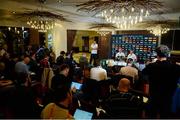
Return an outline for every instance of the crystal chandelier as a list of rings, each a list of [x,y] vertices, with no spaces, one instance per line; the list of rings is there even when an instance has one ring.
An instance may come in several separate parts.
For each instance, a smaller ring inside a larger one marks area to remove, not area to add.
[[[109,32],[111,31],[98,31],[96,32],[102,36],[105,36],[111,33]]]
[[[151,33],[155,35],[156,36],[161,36],[161,35],[166,33],[171,29],[168,27],[163,27],[159,25],[158,26],[150,28],[147,29],[151,32],[149,33]]]
[[[39,2],[41,6],[40,5],[40,10],[29,11],[27,12],[16,14],[22,17],[26,17],[27,19],[27,23],[31,28],[36,29],[40,32],[46,32],[54,27],[56,20],[70,22],[70,21],[65,18],[60,14],[56,14],[48,11],[43,10],[43,4],[46,4],[46,0],[38,0],[38,2]]]
[[[90,0],[87,2],[85,2],[81,4],[77,5],[79,11],[91,12],[95,12],[95,15],[99,15],[105,19],[107,23],[111,23],[116,25],[117,27],[122,29],[126,29],[139,22],[142,22],[144,17],[146,17],[150,15],[150,12],[156,11],[160,9],[163,5],[162,2],[160,2],[156,0]]]
[[[95,31],[102,36],[106,36],[106,35],[110,34],[111,31],[117,28],[111,24],[108,24],[100,23],[98,24],[92,24],[90,28],[88,29],[91,29]]]
[[[31,13],[26,13],[30,15],[28,21],[27,19],[27,23],[31,28],[36,29],[40,32],[46,32],[51,29],[53,29],[54,25],[54,19],[50,17],[54,17],[58,16],[54,14],[49,12],[45,11],[42,10],[43,8],[43,4],[47,3],[46,2],[46,0],[38,0],[38,2],[39,2],[41,6],[41,10],[39,12],[39,10],[30,12]]]
[[[32,28],[36,29],[40,32],[46,32],[51,29],[53,29],[54,25],[54,20],[50,20],[40,17],[38,18],[40,19],[29,19],[27,22],[28,25]]]
[[[33,11],[22,13],[17,14],[18,16],[27,18],[27,22],[26,22],[31,28],[36,29],[40,32],[46,32],[51,29],[53,29],[54,26],[56,21],[62,21],[71,22],[65,18],[60,14],[57,14],[46,11],[42,11],[36,10],[37,11]]]
[[[127,10],[123,8],[122,9],[122,10],[117,12],[120,12],[116,14],[114,11],[115,11],[114,9],[106,10],[102,11],[102,17],[104,17],[107,22],[110,23],[115,24],[118,28],[123,29],[127,29],[131,27],[133,25],[143,21],[143,17],[145,17],[149,16],[149,12],[147,9],[145,13],[143,9],[142,9],[139,11],[135,12],[133,7],[132,9],[131,7],[131,12],[130,12]]]

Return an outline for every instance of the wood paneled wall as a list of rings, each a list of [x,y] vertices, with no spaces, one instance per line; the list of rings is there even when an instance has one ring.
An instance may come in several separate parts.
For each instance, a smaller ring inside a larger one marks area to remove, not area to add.
[[[39,34],[38,30],[33,29],[29,29],[30,35],[30,39],[29,44],[32,45],[39,45],[40,44],[39,39]]]
[[[105,36],[101,36],[98,44],[99,46],[99,58],[102,59],[107,59],[109,55],[109,52],[111,48],[110,45],[111,47],[111,41],[110,43],[111,38],[111,34],[113,33],[109,33],[109,34]]]
[[[73,42],[74,42],[77,30],[67,30],[67,51],[71,51],[73,46]]]

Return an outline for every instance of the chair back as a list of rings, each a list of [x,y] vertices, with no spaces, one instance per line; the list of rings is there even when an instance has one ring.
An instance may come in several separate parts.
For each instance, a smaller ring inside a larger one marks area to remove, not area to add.
[[[127,93],[123,94],[119,94],[118,92],[118,94],[111,96],[107,103],[107,112],[110,114],[111,118],[115,119],[116,117],[116,119],[119,118],[117,119],[124,118],[141,118],[142,108],[142,102],[134,95]]]

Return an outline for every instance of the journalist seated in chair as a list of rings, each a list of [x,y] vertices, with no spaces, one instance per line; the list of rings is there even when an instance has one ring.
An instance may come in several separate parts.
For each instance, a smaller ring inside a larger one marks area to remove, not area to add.
[[[70,113],[69,115],[69,107],[72,102],[72,94],[70,88],[67,87],[67,86],[59,85],[61,86],[57,86],[59,87],[55,89],[53,93],[54,97],[54,102],[50,103],[47,105],[45,107],[42,111],[41,114],[41,118],[44,119],[73,119],[73,117]]]
[[[103,68],[101,67],[103,66],[101,66],[99,61],[98,61],[93,65],[95,66],[90,69],[90,79],[97,80],[95,81],[107,80],[107,71]]]
[[[116,92],[111,93],[110,97],[105,101],[105,105],[103,107],[107,113],[110,117],[111,118],[141,118],[143,107],[143,102],[140,98],[140,97],[133,94],[134,93],[129,92],[130,86],[130,81],[126,78],[122,78],[119,82],[119,84]]]
[[[51,87],[52,89],[56,89],[59,85],[62,85],[70,87],[71,83],[71,81],[68,77],[70,68],[69,65],[65,64],[62,64],[57,71],[57,72],[53,78],[52,79]]]
[[[16,63],[15,66],[15,72],[16,76],[17,84],[24,84],[23,80],[22,82],[21,79],[22,81],[22,76],[28,76],[25,78],[29,80],[28,81],[26,84],[30,85],[31,84],[31,80],[29,70],[27,65],[30,61],[30,60],[29,56],[24,56],[23,60]]]
[[[115,56],[116,60],[118,60],[118,61],[126,57],[125,56],[125,55],[123,51],[122,52],[122,48],[119,48],[118,51]]]
[[[133,78],[133,84],[137,81],[139,77],[138,72],[138,70],[134,64],[133,59],[129,58],[131,59],[128,59],[127,66],[121,68],[119,72],[120,72],[121,75],[124,75],[129,76]]]

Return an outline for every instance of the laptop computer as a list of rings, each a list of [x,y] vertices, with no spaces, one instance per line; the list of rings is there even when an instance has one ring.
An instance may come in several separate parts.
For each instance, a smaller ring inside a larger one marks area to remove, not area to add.
[[[71,88],[74,88],[75,86],[76,90],[80,90],[82,86],[82,84],[81,83],[73,82],[71,84]]]
[[[147,97],[143,97],[143,102],[146,103],[148,102],[148,98]]]
[[[75,120],[91,120],[93,116],[93,113],[82,110],[78,109],[77,108],[74,114],[74,116]]]

